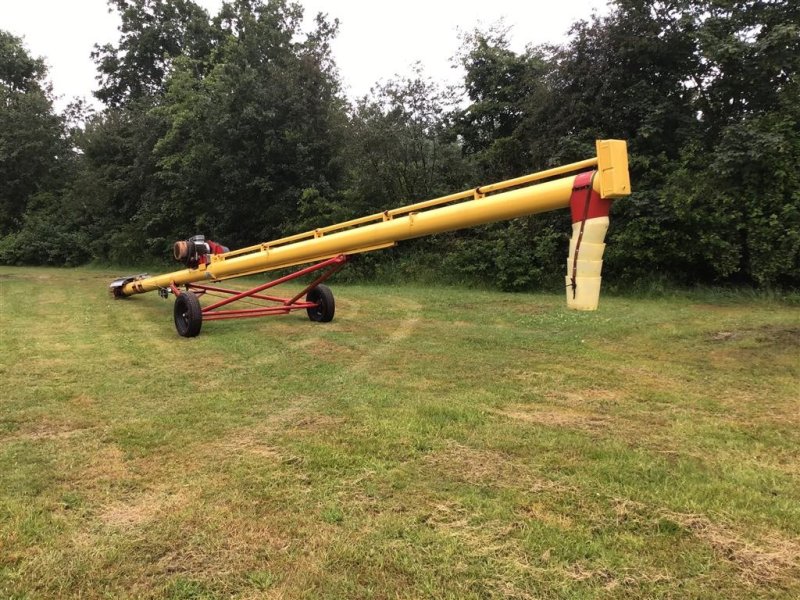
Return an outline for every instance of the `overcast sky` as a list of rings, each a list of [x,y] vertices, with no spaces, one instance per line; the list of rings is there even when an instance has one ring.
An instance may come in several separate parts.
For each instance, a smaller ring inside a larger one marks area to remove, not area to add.
[[[444,82],[455,82],[460,77],[451,67],[450,59],[459,48],[458,31],[471,31],[477,26],[489,26],[501,19],[510,27],[514,50],[521,50],[529,43],[537,44],[564,41],[571,22],[590,16],[593,10],[606,13],[606,0],[559,0],[548,2],[525,0],[405,0],[394,2],[359,0],[301,0],[308,18],[320,11],[340,20],[340,31],[332,49],[349,97],[364,95],[377,81],[406,73],[414,62],[421,61],[427,74]],[[118,38],[116,13],[109,15],[106,0],[0,0],[0,27],[24,38],[27,47],[35,56],[43,56],[48,64],[59,109],[75,96],[90,99],[95,85],[95,68],[89,56],[95,43],[115,42]],[[215,15],[223,0],[194,0]]]

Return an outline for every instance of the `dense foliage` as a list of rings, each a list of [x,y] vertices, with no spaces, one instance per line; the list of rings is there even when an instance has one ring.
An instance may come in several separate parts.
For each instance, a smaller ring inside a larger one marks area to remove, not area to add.
[[[99,98],[105,109],[95,114],[75,105],[63,116],[54,113],[43,60],[29,56],[19,39],[0,31],[0,262],[72,264],[94,260],[128,263],[167,256],[170,242],[200,232],[236,247],[592,155],[595,138],[628,139],[634,195],[614,205],[605,270],[616,281],[664,280],[684,284],[733,282],[765,286],[800,286],[800,14],[794,0],[615,0],[608,15],[574,23],[568,42],[560,46],[529,46],[522,54],[512,51],[504,30],[477,31],[465,37],[459,58],[466,74],[461,88],[441,89],[418,70],[413,77],[388,82],[352,104],[343,97],[330,45],[339,24],[319,14],[311,31],[303,31],[303,7],[285,0],[233,0],[213,16],[190,0],[109,0],[121,19],[119,43],[95,48]],[[510,290],[559,285],[570,224],[566,214],[553,213],[420,240],[363,259],[358,274],[396,272],[479,281]]]

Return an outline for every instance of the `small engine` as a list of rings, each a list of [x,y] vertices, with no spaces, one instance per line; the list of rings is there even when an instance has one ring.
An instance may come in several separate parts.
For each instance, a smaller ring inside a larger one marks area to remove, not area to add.
[[[209,262],[208,255],[215,254],[220,254],[230,251],[227,247],[218,244],[210,240],[206,240],[204,235],[195,235],[188,239],[175,242],[173,246],[173,251],[175,259],[190,268],[196,268],[200,265]]]

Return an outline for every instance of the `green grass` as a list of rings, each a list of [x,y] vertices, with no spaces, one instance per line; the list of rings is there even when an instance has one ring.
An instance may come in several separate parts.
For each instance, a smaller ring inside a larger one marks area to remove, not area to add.
[[[604,297],[597,313],[568,313],[562,297],[425,287],[336,286],[337,318],[330,324],[313,324],[302,315],[206,323],[200,338],[179,339],[171,322],[172,305],[152,294],[114,302],[105,290],[114,273],[93,269],[0,269],[0,598],[166,598],[790,598],[800,596],[800,313],[797,305],[764,298],[683,294],[669,298]]]

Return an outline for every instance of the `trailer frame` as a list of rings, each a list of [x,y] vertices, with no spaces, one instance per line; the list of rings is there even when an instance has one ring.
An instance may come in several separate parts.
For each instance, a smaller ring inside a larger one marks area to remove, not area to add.
[[[331,320],[324,318],[314,318],[318,315],[314,310],[319,308],[322,300],[310,301],[307,296],[342,269],[351,258],[347,255],[342,254],[296,271],[246,290],[239,290],[198,283],[187,283],[181,288],[173,282],[161,292],[162,297],[167,297],[170,293],[178,297],[185,294],[192,294],[197,298],[207,295],[223,297],[210,305],[200,307],[200,317],[202,321],[248,318],[286,314],[298,310],[308,310],[311,320]],[[262,294],[263,291],[318,271],[324,271],[299,292],[290,297]],[[254,308],[223,308],[235,302],[247,302],[249,298],[274,304],[261,304]],[[306,296],[305,300],[300,299]]]

